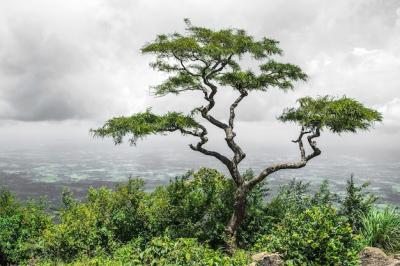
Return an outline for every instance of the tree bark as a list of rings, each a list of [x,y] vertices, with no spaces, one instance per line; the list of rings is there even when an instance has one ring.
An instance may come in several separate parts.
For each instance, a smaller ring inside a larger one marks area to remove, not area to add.
[[[226,239],[226,248],[228,252],[232,253],[237,247],[236,234],[238,228],[242,222],[245,216],[246,206],[246,201],[248,189],[243,183],[237,189],[235,195],[234,210],[232,215],[225,229]]]

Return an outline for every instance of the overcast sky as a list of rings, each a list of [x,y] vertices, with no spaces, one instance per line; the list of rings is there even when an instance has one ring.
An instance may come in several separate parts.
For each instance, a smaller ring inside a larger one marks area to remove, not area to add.
[[[239,124],[238,137],[245,142],[274,144],[293,135],[295,128],[275,122],[275,118],[284,107],[293,105],[297,98],[308,95],[329,95],[353,97],[383,113],[385,120],[372,131],[358,136],[326,137],[329,142],[358,147],[370,145],[383,150],[400,149],[398,141],[400,133],[400,0],[338,0],[334,1],[306,0],[243,1],[177,0],[116,0],[67,0],[0,0],[0,144],[4,147],[63,142],[91,142],[88,129],[99,125],[107,118],[118,115],[127,115],[152,106],[155,111],[161,113],[171,109],[190,110],[190,101],[199,102],[199,95],[187,95],[154,99],[149,92],[149,86],[158,84],[165,77],[153,71],[148,65],[152,57],[140,55],[140,48],[158,34],[184,30],[183,18],[190,18],[193,24],[217,29],[227,27],[242,28],[258,38],[265,36],[278,40],[284,52],[282,61],[298,64],[310,77],[309,82],[296,84],[295,91],[284,94],[272,88],[268,93],[250,95],[239,109]],[[227,114],[226,105],[236,94],[230,92],[222,97],[217,98],[216,116],[222,117]]]

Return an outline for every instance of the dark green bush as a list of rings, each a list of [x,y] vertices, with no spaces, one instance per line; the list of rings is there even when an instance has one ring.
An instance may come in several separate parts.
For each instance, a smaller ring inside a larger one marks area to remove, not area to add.
[[[234,183],[217,171],[212,169],[203,168],[195,173],[189,173],[183,177],[177,178],[165,187],[158,187],[148,198],[148,208],[146,212],[148,215],[148,224],[153,236],[167,235],[173,238],[183,237],[188,238],[196,238],[200,241],[209,243],[213,247],[217,247],[223,245],[224,241],[224,230],[233,210],[233,199],[235,187]],[[247,217],[238,232],[238,238],[242,246],[252,244],[260,231],[264,227],[268,224],[264,214],[265,203],[263,198],[266,192],[262,184],[253,189],[248,198]],[[253,174],[249,171],[244,174],[245,178]]]
[[[221,265],[240,266],[249,264],[249,255],[245,252],[241,250],[236,251],[233,255],[228,255],[219,250],[210,249],[206,244],[200,244],[196,239],[186,238],[171,239],[167,237],[159,237],[153,239],[147,243],[143,248],[141,244],[135,242],[124,245],[116,249],[114,253],[108,256],[85,257],[85,256],[65,265],[153,265],[157,266],[168,265],[196,265],[219,266]],[[54,265],[54,262],[48,261],[43,261],[38,263],[40,265]]]
[[[146,233],[144,209],[142,201],[145,195],[142,189],[143,183],[141,180],[132,179],[127,182],[127,184],[118,186],[115,191],[106,188],[94,189],[89,189],[88,193],[87,202],[81,203],[71,199],[70,193],[64,193],[63,201],[66,205],[60,214],[60,223],[54,225],[45,232],[43,237],[46,247],[46,255],[51,258],[59,258],[65,261],[70,261],[81,255],[92,256],[104,253],[109,254],[121,243],[129,241],[134,238]]]
[[[44,230],[50,226],[51,222],[51,217],[45,213],[46,206],[45,202],[35,202],[31,201],[23,205],[16,200],[14,195],[7,190],[1,188],[0,193],[0,265],[15,264],[41,254],[43,249],[43,243],[39,240]]]
[[[138,257],[141,261],[142,265],[246,265],[249,261],[248,255],[241,251],[237,251],[233,256],[225,254],[218,250],[211,249],[204,244],[199,244],[196,239],[186,238],[180,238],[173,240],[167,237],[163,237],[161,238],[156,238],[149,242],[140,254],[134,253],[134,257]]]
[[[215,246],[223,242],[224,229],[232,210],[234,186],[232,182],[215,170],[203,168],[196,173],[190,174],[175,180],[165,187],[159,187],[155,192],[150,195],[147,213],[149,217],[148,221],[153,235],[166,234],[173,238],[184,237],[197,238],[201,241],[206,241]]]
[[[22,204],[8,191],[0,191],[0,264],[23,264],[41,261],[45,265],[69,263],[73,265],[142,265],[155,261],[157,265],[185,264],[194,265],[238,265],[248,258],[242,251],[236,258],[228,258],[220,249],[224,243],[224,228],[232,212],[235,184],[215,170],[203,168],[196,172],[190,172],[171,181],[169,185],[157,187],[153,192],[144,192],[142,180],[132,179],[113,190],[108,188],[90,189],[84,202],[75,199],[69,190],[63,191],[62,200],[64,204],[53,220],[45,211],[45,205],[31,202]],[[338,196],[329,190],[328,183],[324,182],[315,194],[310,193],[309,184],[294,180],[280,188],[277,195],[268,201],[264,200],[268,190],[262,183],[250,193],[247,199],[246,217],[237,233],[238,246],[249,250],[257,241],[256,249],[275,251],[283,253],[289,264],[326,265],[334,264],[353,265],[361,240],[353,233],[362,230],[366,243],[394,251],[397,247],[398,214],[384,215],[385,219],[370,212],[368,218],[365,213],[370,210],[374,199],[363,191],[365,186],[357,187],[350,178],[345,198],[338,204]],[[247,171],[243,177],[250,178],[253,172]]]
[[[309,183],[305,183],[301,181],[291,180],[289,183],[280,187],[276,196],[271,199],[267,204],[266,211],[267,216],[271,217],[271,223],[275,224],[281,221],[285,217],[287,213],[300,213],[311,206],[311,197],[309,193]]]
[[[269,235],[263,237],[255,244],[255,250],[266,250],[272,252],[277,252],[283,255],[287,265],[358,265],[358,253],[360,249],[360,237],[353,234],[351,227],[338,215],[333,207],[329,206],[324,206],[318,207],[314,206],[299,214],[294,214],[288,213]]]
[[[360,232],[362,225],[363,217],[369,213],[374,203],[378,198],[364,191],[368,187],[369,183],[364,183],[360,186],[357,186],[354,181],[353,174],[347,182],[346,190],[346,194],[344,198],[341,203],[340,209],[340,213],[346,217],[355,232]]]

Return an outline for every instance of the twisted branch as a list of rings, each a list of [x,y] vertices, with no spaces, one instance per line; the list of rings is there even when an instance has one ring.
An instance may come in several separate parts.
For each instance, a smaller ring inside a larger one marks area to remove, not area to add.
[[[257,176],[247,182],[246,181],[246,185],[250,190],[256,185],[262,181],[269,175],[280,170],[285,169],[296,169],[304,167],[308,161],[317,156],[321,154],[321,150],[317,146],[316,142],[314,139],[320,136],[320,130],[321,129],[317,128],[312,131],[305,131],[303,127],[297,140],[292,141],[299,144],[299,148],[301,157],[300,161],[296,162],[288,163],[281,163],[270,166],[266,168]],[[312,153],[306,156],[303,143],[303,136],[310,133],[313,133],[307,136],[308,143],[313,151]]]

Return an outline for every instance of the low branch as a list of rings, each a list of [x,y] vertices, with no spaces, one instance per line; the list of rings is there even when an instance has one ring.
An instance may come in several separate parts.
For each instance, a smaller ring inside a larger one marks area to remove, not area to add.
[[[313,139],[320,136],[320,131],[317,127],[313,133],[307,137],[308,142],[313,151],[312,153],[306,156],[303,144],[303,139],[302,141],[304,135],[311,132],[306,131],[302,128],[301,132],[298,139],[293,142],[298,142],[301,157],[300,161],[296,162],[288,163],[281,163],[270,166],[266,168],[257,176],[252,179],[245,184],[250,189],[251,189],[266,178],[270,174],[278,171],[284,169],[296,169],[304,167],[308,161],[317,156],[321,154],[320,149],[316,145],[316,141]]]

